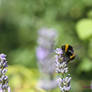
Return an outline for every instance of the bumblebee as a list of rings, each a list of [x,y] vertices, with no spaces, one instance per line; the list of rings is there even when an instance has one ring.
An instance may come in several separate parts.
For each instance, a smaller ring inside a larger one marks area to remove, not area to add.
[[[61,46],[61,48],[63,52],[63,56],[65,61],[67,61],[67,63],[72,60],[76,59],[75,58],[74,50],[72,46],[68,44],[64,44],[66,45]]]

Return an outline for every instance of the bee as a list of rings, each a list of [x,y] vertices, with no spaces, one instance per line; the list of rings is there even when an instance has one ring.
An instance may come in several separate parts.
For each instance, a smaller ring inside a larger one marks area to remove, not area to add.
[[[67,44],[66,44],[62,46],[61,47],[61,48],[63,52],[63,56],[65,61],[67,61],[67,63],[71,61],[72,60],[74,60],[76,56],[75,56],[73,47],[71,45]]]

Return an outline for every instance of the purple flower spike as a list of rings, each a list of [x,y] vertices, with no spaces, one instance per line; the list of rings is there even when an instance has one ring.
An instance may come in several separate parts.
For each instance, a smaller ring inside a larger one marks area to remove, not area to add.
[[[0,92],[7,92],[5,91],[9,92],[11,91],[8,91],[9,86],[8,85],[8,76],[5,75],[7,71],[6,67],[8,66],[7,63],[6,59],[6,55],[4,54],[0,54]]]
[[[40,28],[42,29],[38,30],[38,36],[37,43],[38,45],[36,49],[36,57],[37,55],[39,69],[42,75],[42,80],[39,81],[38,85],[39,87],[44,89],[46,90],[54,88],[57,86],[56,83],[55,78],[54,80],[55,65],[54,49],[54,48],[56,41],[57,33],[55,29],[49,28]]]
[[[55,52],[56,52],[56,73],[61,74],[61,78],[60,76],[57,80],[57,84],[59,87],[61,91],[62,92],[69,92],[71,88],[70,81],[71,81],[71,77],[70,76],[69,78],[70,74],[68,74],[68,70],[66,58],[63,56],[63,50],[61,48],[57,48]],[[69,76],[66,76],[67,75]]]

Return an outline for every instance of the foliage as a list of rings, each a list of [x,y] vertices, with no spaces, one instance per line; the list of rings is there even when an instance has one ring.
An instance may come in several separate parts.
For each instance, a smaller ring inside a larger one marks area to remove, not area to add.
[[[82,19],[82,20],[78,22],[77,27],[77,31],[80,38],[81,39],[85,39],[83,40],[90,38],[88,37],[92,36],[92,20],[90,19]]]
[[[9,68],[8,74],[10,79],[10,83],[9,81],[11,87],[14,92],[17,92],[15,91],[20,92],[26,92],[24,91],[31,92],[29,91],[34,92],[35,91],[36,92],[36,90],[39,90],[39,92],[46,92],[44,90],[40,91],[42,89],[37,89],[36,87],[38,79],[37,81],[38,77],[39,79],[39,74],[37,70],[33,69],[33,70],[28,69],[22,66],[18,66],[16,65],[14,66],[9,66],[8,70]],[[35,76],[34,74],[35,72]]]
[[[12,70],[13,75],[10,76],[10,80],[12,80],[10,84],[12,84],[13,79],[17,81],[12,85],[12,90],[14,86],[21,85],[22,85],[22,80],[20,71],[22,71],[22,75],[25,77],[24,72],[26,76],[27,74],[26,71],[31,72],[31,71],[24,69],[23,71],[20,66],[15,68],[14,64],[15,65],[19,65],[26,66],[27,68],[39,70],[37,68],[37,62],[35,52],[35,50],[37,46],[37,31],[41,28],[43,27],[54,28],[57,30],[58,34],[57,42],[56,43],[56,47],[60,47],[62,45],[67,43],[73,45],[74,48],[77,56],[76,55],[76,60],[71,64],[72,68],[71,67],[72,71],[71,74],[76,76],[73,77],[81,80],[81,76],[82,78],[87,80],[91,74],[92,70],[92,44],[92,0],[0,0],[0,52],[2,52],[8,55],[8,60],[10,65],[12,65],[10,69],[9,68],[10,73]],[[27,75],[25,80],[25,81],[30,80],[30,79]],[[30,81],[25,87],[29,86],[32,82]],[[35,76],[37,77],[36,73],[35,72],[33,77]],[[32,76],[33,75],[29,73],[29,75],[28,76]],[[30,89],[27,91],[26,92],[30,92]],[[84,71],[85,75],[84,77],[83,73]],[[20,76],[17,74],[18,73],[20,73]],[[17,69],[20,69],[19,72]],[[16,76],[17,77],[12,77],[12,76]],[[15,89],[18,90],[18,88]],[[19,92],[21,92],[20,89]],[[75,90],[72,91],[75,92]],[[13,70],[14,67],[14,72]],[[16,73],[17,70],[18,72]]]

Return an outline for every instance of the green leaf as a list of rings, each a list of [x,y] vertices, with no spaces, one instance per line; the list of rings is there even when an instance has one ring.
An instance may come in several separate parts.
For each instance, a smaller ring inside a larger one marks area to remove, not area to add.
[[[92,37],[92,19],[83,19],[79,21],[76,26],[77,31],[78,35],[80,38],[81,39],[83,40],[88,39],[91,35]]]
[[[83,71],[88,72],[92,70],[92,61],[90,59],[86,58],[84,58],[78,68],[78,71]]]
[[[9,61],[13,61],[10,63],[13,64],[23,65],[31,68],[36,67],[36,61],[35,54],[35,50],[34,49],[32,50],[25,48],[21,48],[16,50],[15,50],[11,52],[9,56],[10,56],[11,60]]]
[[[12,90],[16,92],[46,92],[44,90],[38,89],[36,88],[37,82],[38,84],[39,73],[37,69],[29,69],[21,65],[11,65],[13,66],[9,66],[8,69],[9,70],[7,74],[9,77],[9,84]]]
[[[91,59],[92,57],[92,39],[90,39],[88,47],[88,54]]]

